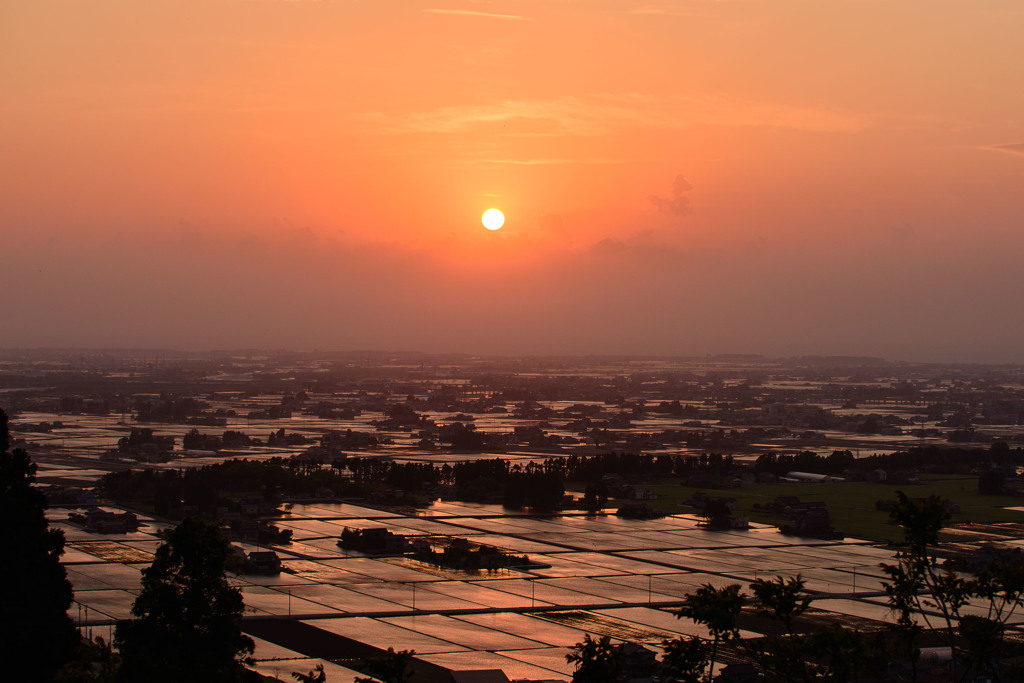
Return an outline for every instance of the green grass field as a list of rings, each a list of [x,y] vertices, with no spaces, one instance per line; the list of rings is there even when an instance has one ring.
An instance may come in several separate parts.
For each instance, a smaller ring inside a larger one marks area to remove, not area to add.
[[[888,523],[888,513],[874,509],[877,500],[896,500],[896,490],[902,490],[912,498],[936,495],[960,504],[961,512],[952,516],[949,523],[973,522],[977,523],[1024,522],[1024,512],[1005,510],[1010,506],[1024,506],[1024,499],[1007,496],[980,495],[977,489],[977,477],[935,475],[922,477],[922,484],[900,486],[855,482],[755,484],[732,489],[699,489],[663,481],[657,484],[645,485],[658,495],[658,500],[651,502],[653,508],[672,514],[696,510],[680,505],[696,491],[703,490],[711,496],[735,498],[737,514],[748,515],[751,521],[779,525],[785,521],[763,509],[778,496],[797,496],[803,501],[826,501],[834,527],[849,536],[885,541],[902,539],[901,529]]]

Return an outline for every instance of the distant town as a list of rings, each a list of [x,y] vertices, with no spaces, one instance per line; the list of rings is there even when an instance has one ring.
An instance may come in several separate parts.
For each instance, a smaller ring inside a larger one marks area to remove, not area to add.
[[[1024,368],[1017,366],[948,365],[889,362],[878,358],[820,357],[773,359],[751,356],[722,356],[693,359],[559,358],[502,358],[373,353],[334,354],[233,352],[190,354],[167,351],[60,351],[0,352],[0,401],[11,417],[13,436],[40,458],[68,458],[99,468],[140,463],[203,462],[230,457],[261,458],[359,453],[411,462],[441,462],[451,453],[475,452],[519,458],[597,452],[641,452],[697,455],[715,453],[743,456],[848,450],[857,457],[923,446],[988,446],[997,441],[1016,447],[1024,444]]]
[[[26,451],[38,468],[33,482],[49,499],[48,520],[68,539],[64,563],[76,597],[69,614],[84,633],[115,639],[114,626],[130,618],[141,572],[175,525],[196,517],[216,525],[234,549],[228,564],[247,606],[242,628],[257,644],[249,666],[270,681],[315,668],[330,681],[390,680],[376,664],[400,661],[414,681],[686,680],[677,664],[687,642],[713,643],[709,660],[693,660],[690,673],[723,681],[786,680],[780,665],[751,655],[751,639],[779,637],[762,622],[771,578],[816,602],[804,629],[837,623],[880,635],[900,623],[890,601],[894,574],[878,566],[894,561],[914,510],[931,510],[942,518],[941,548],[929,546],[949,569],[982,576],[997,562],[1020,563],[1024,522],[1024,368],[1019,366],[943,365],[855,357],[521,358],[405,353],[185,352],[69,349],[0,352],[0,407],[8,414],[12,448]],[[1005,674],[1024,640],[1018,614],[998,626],[1006,648],[970,665],[969,633],[953,644],[927,640],[932,680],[949,680],[950,671]],[[714,630],[698,609],[700,591],[749,584],[757,601],[739,613],[742,640]],[[840,674],[836,658],[794,650],[788,666],[836,680],[910,680],[910,668]],[[614,678],[587,678],[604,655],[620,663]],[[980,609],[981,591],[964,602]]]

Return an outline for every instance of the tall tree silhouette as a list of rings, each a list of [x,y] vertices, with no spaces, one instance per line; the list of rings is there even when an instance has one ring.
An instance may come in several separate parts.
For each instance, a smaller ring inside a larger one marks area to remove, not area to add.
[[[590,634],[585,634],[584,640],[574,646],[574,651],[566,656],[567,663],[576,663],[577,668],[573,675],[573,683],[615,683],[619,678],[622,671],[622,662],[620,653],[611,643],[610,636],[604,636],[596,640],[591,638]]]
[[[122,656],[120,678],[124,681],[148,681],[152,683],[178,683],[243,680],[245,672],[241,658],[253,651],[254,642],[240,631],[244,606],[241,592],[229,584],[225,575],[225,566],[231,552],[230,544],[212,524],[191,516],[173,530],[164,544],[159,547],[152,566],[142,572],[142,591],[134,603],[132,613],[138,618],[118,623],[115,636]]]
[[[673,613],[678,618],[688,618],[706,627],[713,637],[708,667],[705,676],[705,681],[710,681],[713,673],[720,642],[737,639],[740,635],[736,623],[743,606],[745,598],[738,583],[718,588],[709,583],[700,588],[694,593],[687,595],[685,604]]]
[[[56,671],[72,657],[79,635],[67,613],[73,599],[72,587],[59,560],[64,550],[65,539],[62,530],[49,528],[45,515],[48,504],[42,492],[32,486],[37,467],[23,449],[9,449],[8,416],[0,409],[0,660],[4,677],[14,681],[51,681]]]

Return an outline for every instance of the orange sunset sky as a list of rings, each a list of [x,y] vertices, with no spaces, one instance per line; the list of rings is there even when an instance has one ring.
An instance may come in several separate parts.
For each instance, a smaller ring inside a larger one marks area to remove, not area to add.
[[[95,347],[376,349],[515,354],[857,354],[908,360],[1024,362],[1024,5],[1018,0],[687,0],[654,2],[547,0],[5,0],[0,6],[0,203],[4,323],[0,347]],[[503,210],[508,222],[495,233],[483,229],[479,216],[490,206]]]

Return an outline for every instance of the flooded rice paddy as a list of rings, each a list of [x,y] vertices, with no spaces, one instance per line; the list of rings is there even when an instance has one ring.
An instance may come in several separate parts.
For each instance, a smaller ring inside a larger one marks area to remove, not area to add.
[[[285,570],[277,576],[231,576],[242,592],[249,617],[286,617],[327,632],[383,648],[415,651],[418,659],[451,669],[501,668],[511,679],[568,680],[573,672],[564,655],[588,633],[657,647],[662,640],[680,635],[707,636],[702,627],[674,617],[669,610],[702,585],[748,584],[756,579],[802,574],[810,591],[822,597],[814,609],[877,622],[888,618],[878,563],[892,559],[890,551],[863,541],[825,541],[784,536],[774,528],[757,525],[746,531],[714,532],[699,527],[695,516],[680,515],[654,520],[629,520],[610,515],[587,516],[582,513],[543,518],[509,512],[495,506],[439,502],[418,514],[405,515],[349,503],[295,505],[279,524],[293,530],[295,543],[276,548]],[[140,576],[160,542],[155,533],[166,525],[149,518],[139,531],[121,535],[96,535],[67,522],[65,510],[52,509],[51,523],[65,532],[69,545],[63,559],[76,593],[71,617],[97,635],[109,636],[115,620],[127,618],[139,589]],[[473,573],[438,568],[402,558],[369,557],[340,549],[335,542],[344,528],[382,527],[411,537],[440,535],[467,538],[529,555],[535,567]],[[257,668],[270,675],[309,670],[317,660],[259,639],[256,652]],[[332,664],[328,670],[330,681],[350,681],[357,674]],[[258,546],[240,543],[248,553]]]

